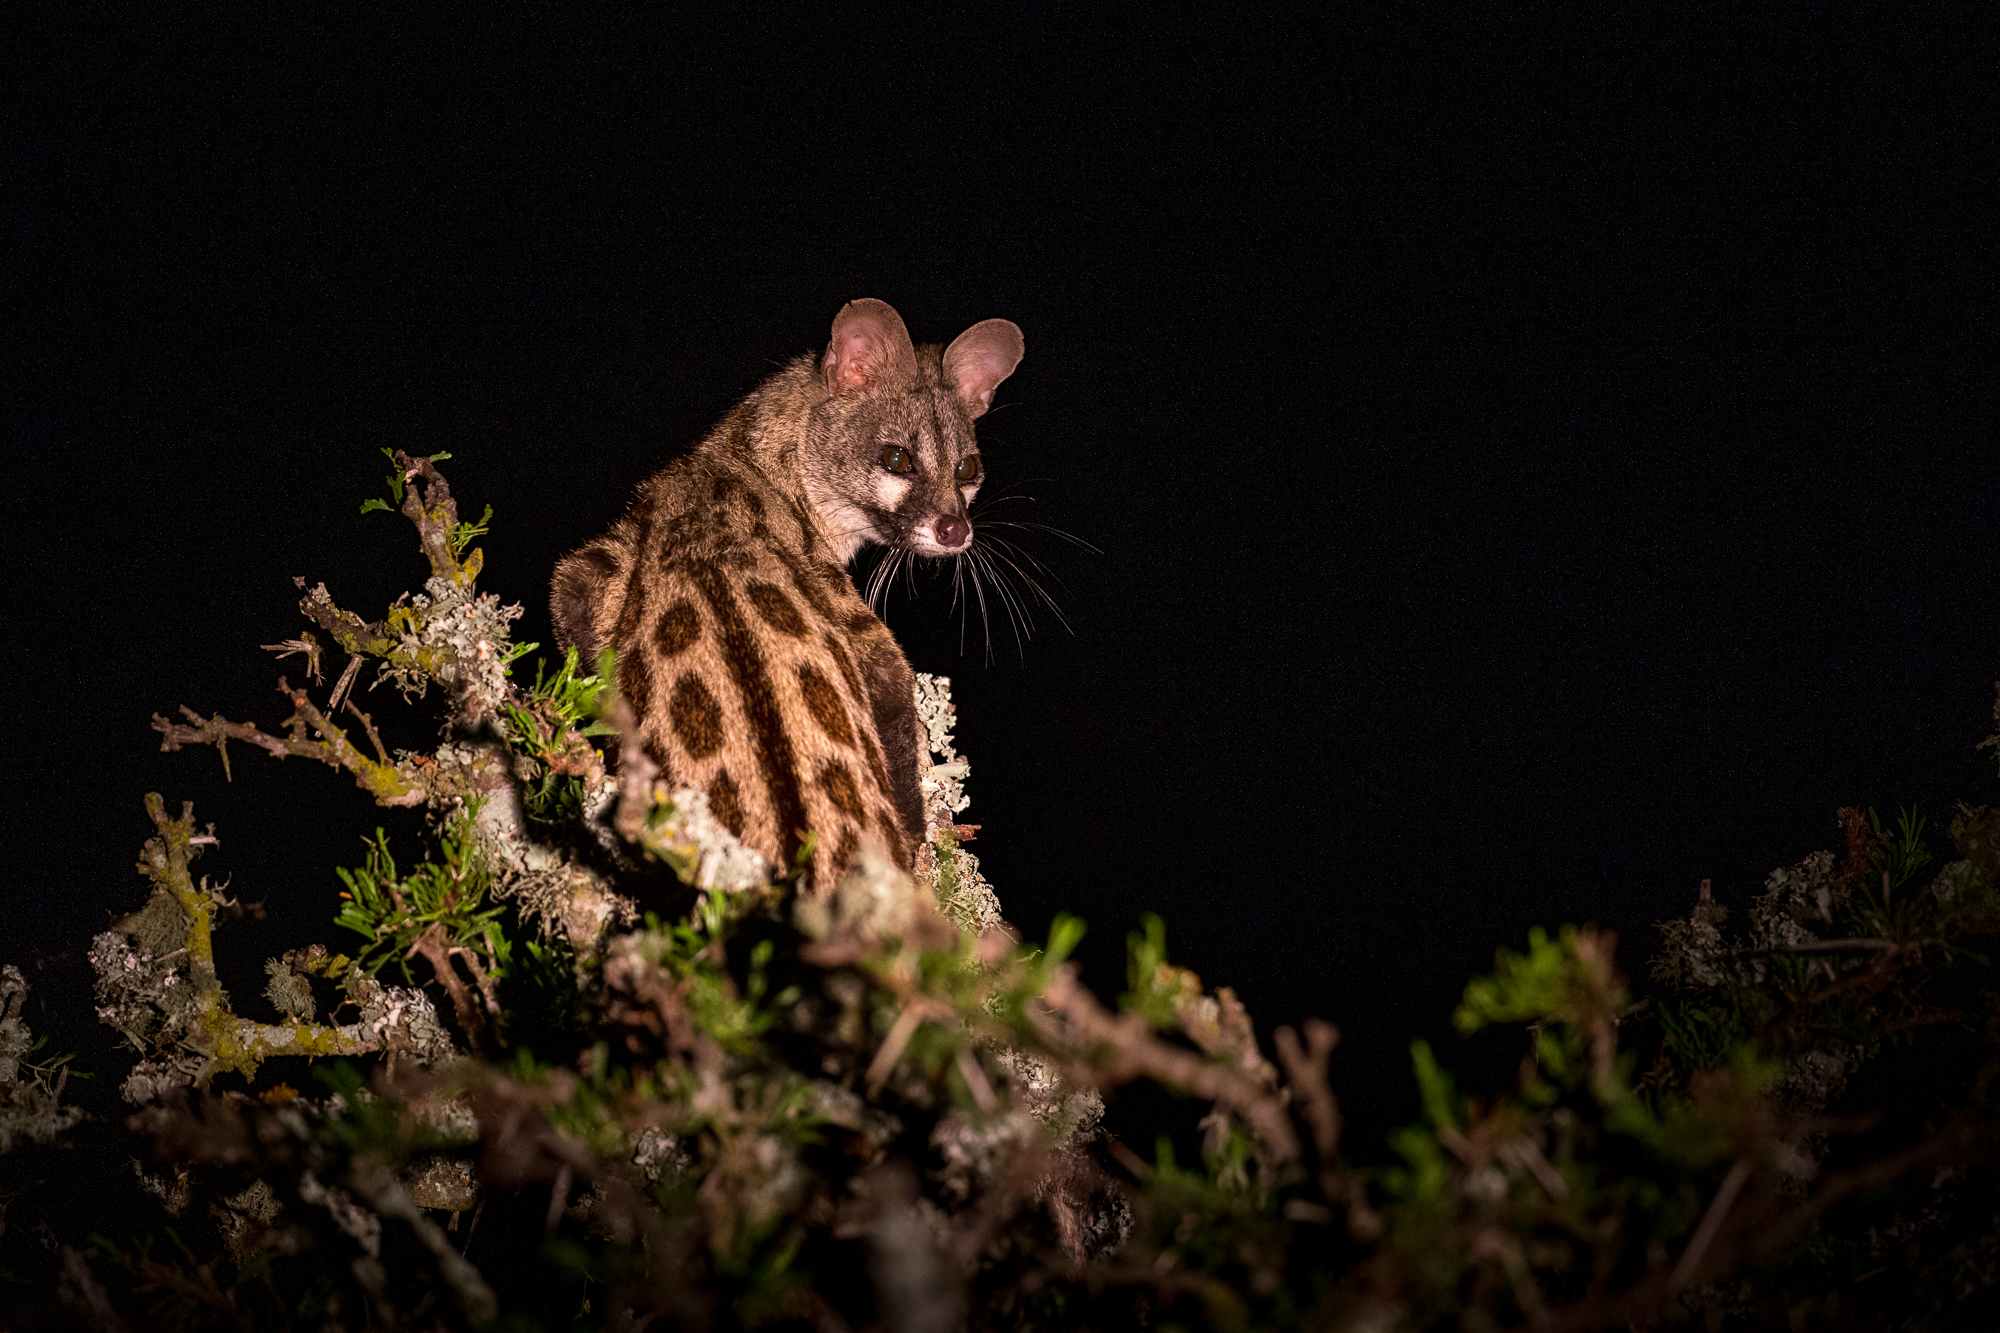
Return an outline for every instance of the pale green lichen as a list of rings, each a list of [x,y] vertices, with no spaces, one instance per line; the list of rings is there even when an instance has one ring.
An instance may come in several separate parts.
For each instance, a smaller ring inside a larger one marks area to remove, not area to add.
[[[929,886],[940,909],[960,928],[976,934],[1003,922],[998,896],[980,873],[977,857],[964,849],[962,841],[972,833],[969,826],[963,828],[954,821],[971,803],[964,790],[970,767],[969,759],[956,751],[953,733],[957,716],[948,678],[919,672],[916,678],[917,713],[931,759],[921,777],[928,845],[918,864],[918,879]]]
[[[991,1051],[992,1058],[1006,1076],[1013,1096],[1025,1111],[1041,1124],[1053,1148],[1060,1148],[1094,1139],[1106,1109],[1102,1095],[1095,1088],[1073,1086],[1049,1063],[1030,1053],[1014,1048],[999,1047]]]
[[[0,1155],[5,1155],[22,1143],[53,1144],[86,1117],[80,1108],[60,1104],[68,1073],[62,1058],[37,1063],[33,1058],[39,1047],[20,1012],[29,988],[23,973],[15,965],[0,966]]]
[[[644,849],[668,863],[685,882],[701,890],[731,893],[758,888],[769,882],[770,870],[763,857],[740,840],[709,811],[707,794],[691,788],[670,792],[656,783],[653,809],[640,838]]]
[[[1816,932],[1832,925],[1836,911],[1845,906],[1852,890],[1840,882],[1834,857],[1831,852],[1819,851],[1794,866],[1775,869],[1767,876],[1764,891],[1753,900],[1749,912],[1749,942],[1754,949],[1775,949],[1793,947],[1820,939]]]
[[[265,995],[278,1010],[288,1018],[310,1022],[315,1015],[316,1006],[309,981],[304,975],[294,971],[286,961],[272,957],[265,962],[267,981]]]
[[[235,1071],[252,1080],[263,1060],[283,1055],[328,1056],[387,1051],[406,1053],[426,1065],[449,1057],[455,1049],[422,990],[386,987],[351,969],[344,982],[348,998],[360,1011],[359,1021],[337,1026],[301,1021],[312,1013],[311,991],[286,962],[273,959],[272,998],[294,1021],[268,1025],[236,1015],[214,972],[211,937],[216,911],[235,905],[204,878],[197,886],[188,870],[190,860],[215,839],[212,832],[195,834],[191,808],[169,820],[157,794],[146,801],[159,834],[145,845],[138,868],[155,883],[147,904],[95,938],[89,956],[95,974],[98,1019],[117,1029],[143,1057],[120,1088],[127,1100],[142,1105],[175,1088],[204,1084],[217,1073]]]
[[[938,833],[932,845],[932,891],[939,908],[959,927],[975,934],[1004,923],[997,894],[981,874],[977,858],[965,850],[953,830],[948,827]]]
[[[1728,908],[1710,897],[1706,881],[1700,897],[1686,918],[1654,923],[1663,941],[1649,969],[1652,978],[1679,989],[1712,987],[1722,984],[1729,976],[1729,957],[1720,926],[1728,917]]]
[[[914,940],[933,928],[944,929],[932,904],[907,874],[878,855],[863,850],[830,896],[825,898],[802,895],[794,901],[793,918],[800,931],[814,938],[825,938],[835,931],[868,941]]]
[[[423,697],[432,679],[455,692],[461,712],[474,719],[496,715],[507,690],[507,665],[511,655],[511,624],[524,613],[521,605],[503,605],[495,594],[473,594],[469,580],[461,585],[435,576],[426,582],[426,590],[391,610],[383,624],[390,650],[371,654],[383,658],[377,679],[390,679],[406,697]]]
[[[950,696],[950,678],[920,672],[916,676],[917,713],[933,761],[927,764],[920,783],[924,799],[927,823],[933,832],[952,823],[953,817],[970,805],[962,787],[969,772],[969,760],[956,752],[953,735],[956,710]]]

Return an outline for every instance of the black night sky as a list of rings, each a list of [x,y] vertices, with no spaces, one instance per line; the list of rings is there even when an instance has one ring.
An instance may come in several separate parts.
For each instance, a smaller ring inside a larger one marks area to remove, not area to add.
[[[1705,876],[1740,910],[1768,870],[1835,843],[1834,808],[2000,799],[1984,737],[2000,672],[2000,293],[1994,12],[1921,19],[1856,5],[1761,19],[1630,5],[1588,21],[1414,5],[1301,28],[1277,19],[1167,20],[1150,7],[1084,20],[1047,5],[827,19],[818,7],[767,9],[733,27],[644,30],[596,6],[534,31],[278,27],[241,16],[50,28],[8,43],[6,487],[6,957],[32,969],[35,1026],[106,1070],[89,1097],[109,1098],[124,1066],[90,1027],[84,952],[107,912],[137,905],[144,791],[192,800],[223,843],[202,865],[271,912],[224,935],[225,984],[254,997],[263,956],[332,933],[334,875],[377,822],[416,838],[332,771],[237,750],[231,786],[211,753],[158,754],[148,716],[184,703],[275,726],[286,714],[265,644],[297,632],[295,574],[372,616],[423,572],[407,524],[356,510],[385,472],[379,447],[439,452],[463,505],[495,509],[483,587],[527,604],[522,636],[547,642],[550,566],[615,519],[632,488],[861,295],[889,300],[924,341],[1003,315],[1024,328],[1028,355],[980,430],[999,514],[1055,525],[1102,553],[1026,538],[1064,584],[1023,653],[1003,627],[962,629],[943,577],[895,599],[889,619],[917,667],[954,678],[983,863],[1011,918],[1033,936],[1061,909],[1089,920],[1084,975],[1108,996],[1123,987],[1123,934],[1157,910],[1176,959],[1243,994],[1262,1031],[1318,1012],[1346,1033],[1334,1070],[1363,1154],[1414,1107],[1406,1043],[1426,1034],[1463,1069],[1505,1072],[1513,1056],[1460,1048],[1447,1021],[1462,982],[1537,923],[1610,925],[1632,971]],[[370,706],[406,744],[425,743],[430,723],[378,691]]]

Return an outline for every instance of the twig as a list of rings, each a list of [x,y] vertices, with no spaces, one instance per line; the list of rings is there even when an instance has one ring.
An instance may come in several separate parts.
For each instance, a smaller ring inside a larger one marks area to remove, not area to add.
[[[282,641],[278,643],[259,645],[263,650],[275,652],[280,660],[293,655],[304,654],[307,659],[306,668],[308,677],[316,684],[322,680],[321,661],[323,649],[310,633],[304,633],[298,638]]]
[[[397,645],[385,636],[383,623],[363,621],[357,614],[342,609],[336,605],[323,582],[306,591],[303,577],[294,577],[295,586],[306,592],[300,603],[300,613],[330,635],[341,648],[353,656],[372,655],[386,657]]]
[[[1686,1286],[1695,1274],[1705,1253],[1719,1231],[1728,1212],[1750,1175],[1751,1166],[1748,1160],[1739,1159],[1724,1178],[1681,1258],[1668,1279],[1668,1291],[1677,1291]]]
[[[452,554],[449,538],[458,521],[456,506],[447,483],[427,457],[411,457],[399,449],[395,455],[396,465],[403,470],[407,485],[400,510],[418,529],[421,545],[435,576],[461,588],[471,588],[483,563],[483,555],[477,549],[463,564]]]
[[[378,758],[379,763],[387,767],[394,767],[377,730],[373,725],[371,716],[359,708],[351,696],[346,699],[346,709],[360,720]]]
[[[928,1015],[926,1006],[913,1003],[907,1006],[898,1017],[869,1066],[865,1076],[865,1082],[871,1092],[880,1088],[915,1032]]]
[[[485,1019],[464,981],[457,973],[451,962],[451,951],[445,944],[443,922],[433,922],[430,927],[411,944],[404,957],[420,956],[428,962],[451,999],[455,1016],[475,1054],[484,1054]]]
[[[482,1189],[471,1220],[468,1226],[465,1238],[460,1250],[461,1257],[467,1255],[478,1224],[483,1213],[484,1205],[486,1201],[486,1191]]]
[[[1315,1149],[1324,1169],[1331,1167],[1337,1156],[1342,1119],[1328,1080],[1329,1057],[1339,1040],[1338,1029],[1323,1020],[1312,1018],[1305,1021],[1305,1040],[1302,1046],[1298,1033],[1288,1025],[1279,1027],[1274,1034],[1275,1048],[1295,1099],[1302,1104],[1300,1111],[1312,1133]]]
[[[158,835],[145,843],[138,867],[157,887],[172,896],[189,920],[186,952],[200,1016],[189,1032],[204,1036],[200,1042],[184,1039],[183,1044],[207,1061],[201,1080],[219,1068],[252,1069],[263,1059],[280,1055],[362,1054],[379,1049],[382,1042],[362,1024],[340,1027],[308,1023],[264,1024],[242,1018],[229,1009],[215,971],[212,945],[213,893],[195,887],[188,865],[198,842],[213,835],[195,835],[192,802],[184,802],[180,819],[168,819],[160,794],[148,792],[144,804]]]
[[[544,1232],[545,1236],[553,1235],[560,1220],[574,1179],[573,1169],[569,1163],[565,1162],[559,1166],[552,1188],[546,1214]]]
[[[222,757],[226,778],[233,780],[225,742],[232,739],[253,744],[279,759],[294,755],[315,759],[331,767],[347,769],[383,806],[411,806],[425,803],[429,793],[414,771],[390,762],[366,714],[356,711],[381,759],[368,759],[306,696],[281,676],[277,689],[293,702],[294,714],[287,722],[288,735],[281,737],[262,732],[255,724],[231,722],[219,714],[206,719],[183,704],[180,711],[190,721],[179,724],[155,713],[151,726],[163,736],[161,751],[173,752],[188,744],[214,744]]]
[[[364,659],[360,654],[351,654],[343,671],[336,684],[328,705],[329,712],[337,711],[343,698],[347,696],[362,666]]]
[[[1111,1015],[1077,980],[1073,966],[1064,963],[1044,990],[1045,1013],[1030,1005],[1023,1011],[1051,1051],[1063,1052],[1087,1065],[1091,1077],[1081,1080],[1109,1088],[1144,1076],[1222,1105],[1248,1122],[1277,1161],[1297,1161],[1301,1146],[1279,1094],[1237,1067],[1217,1064],[1192,1051],[1167,1044],[1154,1036],[1143,1018],[1132,1014]],[[1066,1023],[1067,1032],[1049,1020],[1058,1016]]]
[[[980,1110],[989,1114],[996,1109],[997,1101],[990,1082],[969,1045],[962,1044],[959,1048],[956,1059],[956,1066]]]

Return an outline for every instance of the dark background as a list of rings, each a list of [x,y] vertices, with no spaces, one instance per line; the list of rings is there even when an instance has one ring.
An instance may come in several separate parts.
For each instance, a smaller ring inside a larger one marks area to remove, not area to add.
[[[1175,958],[1245,997],[1262,1030],[1318,1012],[1347,1034],[1334,1070],[1364,1158],[1413,1106],[1406,1042],[1425,1034],[1473,1073],[1503,1077],[1515,1052],[1459,1048],[1446,1022],[1462,982],[1533,925],[1592,920],[1618,930],[1632,971],[1705,875],[1739,911],[1769,869],[1834,843],[1837,805],[1922,808],[2000,796],[1984,756],[2000,653],[1994,19],[1843,8],[1778,18],[1645,9],[1521,18],[1420,6],[1319,22],[1074,14],[1017,4],[946,19],[921,8],[827,21],[819,8],[759,10],[732,28],[643,30],[601,6],[534,30],[266,28],[247,18],[40,27],[7,44],[18,105],[4,131],[11,358],[6,374],[5,956],[32,969],[31,1022],[104,1073],[86,1094],[108,1112],[125,1065],[88,1021],[86,947],[108,912],[137,905],[143,791],[190,799],[223,839],[203,866],[270,911],[223,933],[225,981],[255,1011],[263,956],[332,932],[336,866],[381,822],[414,852],[421,821],[378,811],[340,775],[237,748],[231,787],[211,753],[158,754],[148,715],[183,703],[275,726],[286,713],[264,644],[297,633],[295,574],[372,617],[424,568],[401,518],[355,512],[381,485],[380,446],[457,455],[445,468],[469,514],[494,506],[483,587],[528,605],[521,637],[548,642],[545,583],[555,557],[610,525],[633,487],[860,295],[888,299],[922,340],[1002,315],[1025,329],[1028,355],[981,429],[993,492],[1102,552],[1028,539],[1065,585],[1028,646],[960,624],[941,579],[890,610],[915,666],[953,677],[984,865],[1013,921],[1038,935],[1058,909],[1086,917],[1085,977],[1109,996],[1123,985],[1123,933],[1157,910]],[[373,695],[392,740],[427,742],[428,720]]]

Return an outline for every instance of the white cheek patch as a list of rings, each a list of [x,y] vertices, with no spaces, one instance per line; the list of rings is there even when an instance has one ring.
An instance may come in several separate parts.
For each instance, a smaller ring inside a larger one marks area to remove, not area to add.
[[[842,565],[851,560],[865,542],[883,540],[875,530],[872,521],[862,510],[843,502],[835,502],[821,505],[822,519],[831,530],[836,550]]]
[[[875,476],[873,490],[878,507],[889,511],[898,508],[911,489],[912,482],[907,478],[885,473]]]

